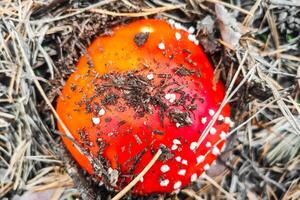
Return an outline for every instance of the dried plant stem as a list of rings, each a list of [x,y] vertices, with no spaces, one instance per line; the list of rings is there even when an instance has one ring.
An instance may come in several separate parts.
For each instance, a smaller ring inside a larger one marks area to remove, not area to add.
[[[276,49],[277,50],[279,49],[280,45],[279,39],[279,35],[277,29],[276,24],[272,15],[271,11],[269,9],[266,13],[267,21],[268,21],[272,36],[273,37]],[[277,51],[276,55],[279,59],[280,55],[280,52],[278,52]]]
[[[223,193],[227,196],[227,199],[235,200],[235,199],[230,193],[225,190],[215,181],[209,176],[205,173],[204,173],[200,176],[203,178],[207,180],[208,181],[217,188]]]
[[[75,12],[74,12],[60,16],[54,18],[46,19],[31,21],[29,22],[32,24],[51,23],[52,22],[59,21],[63,19],[64,19],[77,15],[86,11],[92,9],[96,7],[105,5],[113,2],[117,0],[104,0],[102,1],[101,1],[85,8],[79,9]]]
[[[255,4],[254,4],[250,10],[250,13],[253,15],[250,15],[246,16],[243,22],[243,25],[248,26],[249,26],[249,24],[253,18],[255,12],[258,8],[262,0],[257,0]]]
[[[162,151],[163,150],[159,149],[152,159],[145,167],[138,176],[131,181],[128,185],[115,196],[114,196],[112,200],[117,200],[121,199],[124,195],[136,185],[138,181],[140,181],[142,177],[146,174],[155,163],[158,159],[162,153]]]
[[[189,189],[185,189],[180,192],[184,194],[185,194],[192,198],[196,200],[205,200],[199,196],[195,193],[195,191]]]
[[[28,67],[29,71],[31,74],[33,78],[34,83],[44,100],[49,107],[51,111],[63,129],[68,138],[74,139],[68,128],[66,126],[58,114],[45,93],[38,80],[37,79],[37,78],[28,61]],[[82,153],[82,152],[77,146],[78,151]],[[25,55],[25,53],[23,54]],[[25,58],[25,56],[23,57]],[[22,52],[22,49],[21,50]]]
[[[248,80],[248,79],[254,71],[253,68],[249,71],[247,76],[244,77],[243,81],[240,82],[240,83],[235,89],[232,93],[230,93],[233,88],[235,82],[245,62],[248,55],[248,51],[246,51],[246,52],[231,82],[228,89],[227,90],[226,94],[222,103],[218,110],[215,114],[212,119],[208,124],[199,138],[197,142],[197,147],[199,147],[201,145],[203,141],[209,133],[209,131],[217,119],[221,111],[226,104],[238,90],[244,83],[244,82]]]
[[[54,116],[55,117],[65,133],[65,136],[73,141],[74,146],[80,153],[85,155],[91,163],[94,161],[95,161],[101,170],[102,171],[102,175],[107,176],[107,172],[106,171],[100,162],[99,163],[97,159],[95,159],[83,149],[74,141],[76,141],[71,133],[67,127],[58,114],[48,98],[37,78],[33,70],[27,57],[24,49],[23,49],[21,40],[17,34],[16,37],[16,38],[21,47],[20,50],[22,55],[24,59],[24,62],[27,67],[35,85],[46,103],[49,107]]]
[[[139,17],[151,15],[156,14],[167,11],[177,9],[182,7],[182,5],[174,5],[170,6],[162,7],[150,9],[144,9],[144,12],[132,13],[124,13],[114,12],[102,9],[90,9],[89,11],[91,12],[103,14],[114,16],[134,17]]]

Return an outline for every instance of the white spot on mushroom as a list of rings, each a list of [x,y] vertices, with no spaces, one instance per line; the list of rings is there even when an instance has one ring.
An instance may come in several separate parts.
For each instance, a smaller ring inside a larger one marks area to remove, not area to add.
[[[98,124],[100,123],[100,118],[96,117],[93,117],[92,120],[93,124],[97,125]]]
[[[176,40],[180,40],[181,38],[181,34],[178,32],[175,33]]]
[[[207,146],[208,148],[212,146],[210,142],[207,142],[206,144],[206,148]]]
[[[188,40],[192,41],[193,43],[196,39],[196,36],[192,34],[189,34],[188,36]]]
[[[201,155],[197,157],[196,160],[197,160],[197,164],[198,164],[204,161],[205,160],[205,156]]]
[[[209,163],[208,165],[207,163],[204,167],[204,170],[208,170],[210,167]]]
[[[193,34],[195,31],[195,29],[193,26],[189,27],[188,32],[188,33]]]
[[[196,149],[197,147],[197,142],[193,142],[190,144],[190,148],[192,151]]]
[[[169,102],[171,103],[175,102],[176,98],[176,94],[170,94],[170,97]]]
[[[191,182],[193,182],[197,180],[197,174],[195,173],[193,174],[192,174],[191,178]]]
[[[179,148],[178,147],[176,144],[173,144],[171,148],[171,150],[175,150]]]
[[[225,124],[230,124],[231,121],[229,117],[225,117],[225,122],[224,120]]]
[[[187,160],[183,159],[182,162],[182,164],[187,165],[188,165],[188,164]]]
[[[174,185],[175,186],[173,186],[175,190],[180,188],[182,184],[181,181],[177,181]]]
[[[174,26],[176,29],[182,29],[182,25],[180,23],[176,22],[175,21]]]
[[[199,43],[199,40],[195,39],[194,43],[195,45],[199,45],[200,41]]]
[[[178,171],[178,175],[184,176],[186,174],[186,170],[184,169],[182,169]]]
[[[219,115],[218,119],[219,121],[223,121],[224,120],[224,116],[223,115]]]
[[[203,124],[205,124],[207,120],[207,118],[206,117],[202,117],[201,122]]]
[[[170,93],[166,93],[168,94],[165,94],[165,99],[169,100],[171,98],[171,94]]]
[[[178,128],[182,125],[181,124],[177,122],[176,125],[177,129]]]
[[[182,158],[179,156],[178,156],[174,159],[178,162],[181,162]]]
[[[160,181],[160,186],[165,187],[169,184],[169,180],[167,179],[163,180]]]
[[[214,146],[216,147],[213,147],[212,154],[216,156],[220,154],[220,149],[219,151],[218,147]]]
[[[176,20],[170,19],[168,21],[170,25],[174,25],[175,21]]]
[[[216,129],[213,127],[210,129],[210,133],[213,135],[216,133]]]
[[[147,75],[147,79],[150,80],[152,80],[154,77],[155,76],[151,73]]]
[[[98,113],[99,116],[103,116],[105,114],[105,110],[102,108],[101,108]]]
[[[173,144],[177,144],[175,145],[181,144],[180,140],[176,139],[174,139],[173,142]]]
[[[144,121],[143,124],[146,125],[147,125],[147,121]]]
[[[223,140],[227,139],[226,138],[226,134],[223,130],[220,135],[220,138]]]
[[[229,125],[231,128],[234,127],[235,123],[232,121],[230,121]]]
[[[209,115],[212,116],[215,114],[215,111],[211,109],[209,109]]]
[[[170,103],[174,103],[175,101],[175,99],[170,99],[169,101]]]
[[[165,48],[165,44],[162,42],[161,41],[158,45],[158,48],[162,50],[166,49]]]
[[[170,170],[170,167],[167,165],[162,165],[160,169],[161,171],[161,172],[165,173]]]
[[[173,103],[176,99],[176,94],[168,93],[166,94],[165,95],[165,99],[169,100],[170,103]]]

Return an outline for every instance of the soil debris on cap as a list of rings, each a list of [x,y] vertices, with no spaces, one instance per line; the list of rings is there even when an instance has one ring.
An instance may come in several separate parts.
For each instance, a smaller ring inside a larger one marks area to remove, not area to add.
[[[135,44],[139,47],[142,47],[147,41],[149,36],[149,32],[139,32],[141,33],[137,33],[134,38],[134,40]]]
[[[178,68],[176,68],[174,69],[175,73],[176,74],[180,76],[190,76],[195,74],[195,70],[192,70],[187,68],[183,66],[182,66]]]
[[[186,94],[181,90],[187,86],[185,85],[174,87],[173,85],[181,83],[171,81],[172,74],[166,74],[158,76],[156,77],[162,81],[156,81],[156,84],[147,78],[147,75],[142,75],[146,72],[137,70],[124,73],[116,73],[114,72],[105,74],[105,78],[102,77],[95,80],[95,89],[97,93],[95,96],[103,95],[104,97],[101,101],[102,106],[116,106],[116,109],[121,112],[120,107],[125,111],[127,106],[134,109],[136,113],[136,117],[144,117],[146,113],[151,114],[151,107],[158,106],[160,109],[161,122],[163,126],[164,116],[169,117],[174,124],[181,127],[191,125],[192,123],[189,112],[191,112],[198,107],[192,103],[188,103],[187,99],[191,99],[190,95]],[[86,103],[85,107],[87,108],[88,112],[92,112],[94,108],[91,105],[93,98],[84,97],[80,102],[80,104]],[[176,101],[176,95],[173,93],[168,93],[169,90],[180,94],[180,97]],[[119,105],[119,99],[125,100],[126,106]],[[184,74],[193,74],[188,69],[184,69]],[[153,134],[162,134],[164,133],[154,129]],[[169,95],[174,97],[171,102],[169,98],[162,98]],[[98,110],[101,106],[98,102],[94,102]],[[168,102],[174,104],[172,105],[173,109],[169,110]],[[183,107],[186,111],[180,111]]]

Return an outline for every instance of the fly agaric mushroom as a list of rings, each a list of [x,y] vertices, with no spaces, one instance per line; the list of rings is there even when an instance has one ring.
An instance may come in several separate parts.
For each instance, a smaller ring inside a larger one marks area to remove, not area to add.
[[[198,146],[197,141],[218,109],[224,97],[224,87],[222,83],[213,81],[213,68],[197,41],[195,36],[177,23],[153,20],[141,20],[115,28],[110,36],[99,36],[87,49],[86,53],[79,60],[76,71],[69,77],[57,102],[57,111],[77,143],[84,149],[86,153],[80,152],[68,137],[62,138],[66,146],[80,166],[89,173],[100,180],[104,178],[97,168],[97,164],[88,159],[87,155],[100,161],[108,176],[106,184],[118,190],[122,189],[137,175],[143,170],[158,149],[163,147],[163,154],[133,189],[133,193],[145,195],[156,192],[161,193],[177,190],[196,180],[215,160],[222,147],[231,122],[229,117],[230,111],[229,104],[223,107],[220,114],[202,143]],[[62,128],[59,124],[59,129],[63,132]]]

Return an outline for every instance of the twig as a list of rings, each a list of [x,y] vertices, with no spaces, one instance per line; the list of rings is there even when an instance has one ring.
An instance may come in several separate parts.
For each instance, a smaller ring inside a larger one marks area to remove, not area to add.
[[[249,26],[249,24],[253,17],[255,12],[258,8],[262,0],[257,0],[255,4],[254,4],[250,10],[250,13],[253,15],[250,15],[246,16],[243,22],[243,25],[248,26]]]
[[[278,50],[280,46],[279,36],[275,22],[270,9],[268,9],[268,11],[266,13],[267,20],[270,27],[271,33],[275,44],[276,50]],[[280,56],[280,52],[277,52],[277,58],[281,57]]]
[[[105,5],[113,2],[117,0],[103,0],[105,1],[101,1],[85,8],[79,9],[75,12],[64,15],[61,16],[48,19],[43,19],[39,20],[29,21],[29,23],[34,24],[50,23],[53,22],[68,18],[84,12],[88,10],[96,7]]]
[[[229,199],[235,200],[235,199],[230,193],[225,190],[215,181],[204,172],[201,176],[203,178],[204,178],[217,188],[223,193],[227,196],[228,200]]]
[[[151,15],[156,14],[167,11],[177,9],[182,7],[182,5],[171,5],[173,6],[160,7],[152,9],[144,9],[144,12],[132,13],[122,13],[114,12],[102,9],[92,9],[88,10],[88,11],[96,13],[104,14],[114,16],[134,17],[139,17]]]
[[[197,142],[197,146],[198,148],[209,133],[209,131],[217,119],[218,116],[223,108],[226,104],[237,91],[238,88],[242,86],[247,79],[247,77],[251,77],[249,76],[254,72],[253,68],[249,71],[248,75],[244,77],[243,81],[240,82],[239,86],[236,87],[234,91],[230,94],[231,91],[234,85],[236,79],[237,79],[240,72],[245,62],[248,55],[248,51],[247,51],[244,56],[239,66],[237,71],[234,76],[230,84],[223,101],[217,112],[215,114],[212,119],[206,127],[203,132],[199,138]]]
[[[2,112],[0,110],[0,117],[6,118],[9,119],[13,119],[16,117],[13,115],[8,113]]]
[[[192,198],[196,200],[204,200],[204,199],[197,195],[195,191],[188,189],[183,189],[185,190],[181,190],[181,193],[185,194]]]
[[[281,54],[281,58],[289,60],[294,61],[300,62],[300,57],[295,56],[287,54]]]
[[[158,159],[162,153],[162,151],[163,150],[159,149],[152,159],[145,167],[136,178],[135,178],[123,189],[115,196],[111,199],[113,200],[117,200],[121,199],[124,195],[136,185],[138,181],[140,181],[142,177],[146,174],[155,163]]]

